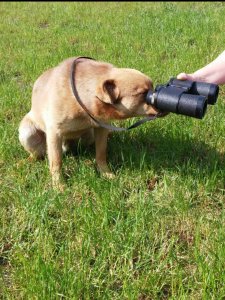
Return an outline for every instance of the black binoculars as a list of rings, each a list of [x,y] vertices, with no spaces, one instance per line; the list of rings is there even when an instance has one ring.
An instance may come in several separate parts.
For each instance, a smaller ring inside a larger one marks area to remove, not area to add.
[[[206,112],[208,104],[213,105],[216,103],[219,91],[219,85],[202,82],[193,81],[185,80],[179,80],[172,77],[167,84],[161,85],[157,85],[154,91],[149,91],[146,97],[146,103],[155,107],[161,111],[166,112],[172,112],[178,114],[184,115],[201,119],[203,118]]]

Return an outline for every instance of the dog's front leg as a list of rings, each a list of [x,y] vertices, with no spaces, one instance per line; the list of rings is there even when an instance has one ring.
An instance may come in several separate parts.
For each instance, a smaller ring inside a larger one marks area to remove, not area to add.
[[[61,190],[63,190],[64,186],[62,182],[61,168],[62,166],[62,138],[53,130],[51,129],[47,131],[47,146],[48,152],[49,166],[52,177],[52,181],[53,187],[54,188]]]
[[[108,178],[112,178],[115,176],[114,175],[110,170],[107,164],[106,154],[107,152],[107,140],[109,132],[110,131],[104,128],[96,128],[94,129],[95,139],[96,158],[96,162],[98,169],[102,175],[106,176]]]

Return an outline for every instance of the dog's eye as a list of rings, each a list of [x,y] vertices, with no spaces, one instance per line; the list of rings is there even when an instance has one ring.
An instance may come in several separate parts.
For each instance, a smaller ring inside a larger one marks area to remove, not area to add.
[[[131,95],[134,96],[147,96],[148,91],[144,91],[146,92],[141,92]]]
[[[142,92],[138,94],[140,96],[144,98],[144,100],[147,96],[148,91],[144,91],[146,92]]]
[[[118,98],[114,99],[113,103],[115,104],[119,104],[121,102],[122,98],[122,97],[119,96]]]

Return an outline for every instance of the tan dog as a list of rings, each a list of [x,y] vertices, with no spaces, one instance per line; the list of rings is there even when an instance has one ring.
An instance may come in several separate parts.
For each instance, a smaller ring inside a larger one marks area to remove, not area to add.
[[[61,183],[62,149],[70,140],[82,138],[90,144],[95,141],[96,153],[96,161],[99,171],[109,177],[112,175],[107,165],[106,159],[107,139],[109,132],[107,129],[100,127],[90,118],[77,101],[72,91],[70,80],[70,72],[72,64],[75,58],[69,58],[54,68],[50,69],[42,74],[36,81],[33,88],[32,97],[32,106],[30,111],[23,119],[20,124],[19,131],[19,139],[24,148],[30,153],[31,157],[41,158],[48,152],[49,164],[54,186],[61,187]],[[145,103],[145,99],[147,91],[152,88],[152,82],[150,78],[138,71],[133,69],[117,68],[110,64],[102,62],[86,59],[81,59],[76,71],[76,86],[80,97],[85,105],[91,113],[98,121],[108,122],[112,120],[124,119],[139,116],[154,115],[158,113],[156,109]]]

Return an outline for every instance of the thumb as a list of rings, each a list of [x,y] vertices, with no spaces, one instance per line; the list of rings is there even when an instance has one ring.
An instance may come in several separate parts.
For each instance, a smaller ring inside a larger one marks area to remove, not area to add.
[[[177,79],[182,80],[193,80],[193,78],[192,74],[181,73],[177,75]]]

